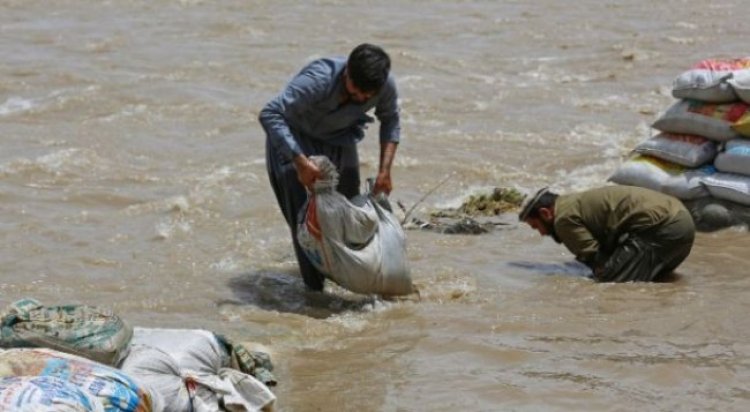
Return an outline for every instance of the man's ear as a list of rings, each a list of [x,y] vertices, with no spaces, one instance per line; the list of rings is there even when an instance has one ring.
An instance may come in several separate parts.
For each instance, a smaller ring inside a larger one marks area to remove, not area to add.
[[[543,208],[539,208],[538,212],[540,217],[545,221],[550,221],[553,219],[554,213],[553,215],[553,211],[551,208],[547,208],[541,207]]]

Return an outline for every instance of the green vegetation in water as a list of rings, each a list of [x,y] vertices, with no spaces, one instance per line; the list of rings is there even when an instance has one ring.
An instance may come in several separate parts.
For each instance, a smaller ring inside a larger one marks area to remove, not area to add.
[[[476,216],[494,216],[516,210],[520,207],[525,196],[515,189],[509,188],[495,188],[489,193],[483,193],[472,195],[456,209],[450,209],[434,211],[431,213],[431,217],[456,217],[457,215]]]

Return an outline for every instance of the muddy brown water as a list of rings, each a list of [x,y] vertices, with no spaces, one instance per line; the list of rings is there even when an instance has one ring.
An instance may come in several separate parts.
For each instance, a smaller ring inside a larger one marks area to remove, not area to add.
[[[390,52],[400,88],[404,137],[395,161],[393,198],[410,207],[446,176],[449,181],[418,205],[418,211],[454,206],[471,193],[489,187],[512,187],[528,193],[545,184],[567,192],[602,185],[630,149],[650,134],[649,124],[674,101],[669,92],[673,78],[699,60],[712,57],[742,57],[747,53],[746,4],[738,0],[716,1],[414,1],[159,1],[2,0],[0,14],[0,305],[29,295],[51,305],[72,302],[109,306],[135,326],[205,328],[268,347],[276,365],[278,410],[283,411],[744,411],[750,407],[749,238],[744,228],[702,233],[673,283],[600,285],[589,282],[564,248],[509,219],[508,226],[481,237],[408,231],[409,257],[422,300],[386,301],[329,287],[325,294],[306,293],[297,275],[287,231],[268,184],[264,164],[264,137],[256,120],[258,111],[306,61],[319,56],[344,54],[363,40],[379,44]],[[363,175],[373,175],[377,160],[376,128],[372,128],[362,146]]]

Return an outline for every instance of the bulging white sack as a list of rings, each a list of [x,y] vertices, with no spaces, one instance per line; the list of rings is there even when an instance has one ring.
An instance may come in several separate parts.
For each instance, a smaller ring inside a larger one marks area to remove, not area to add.
[[[406,252],[406,237],[399,222],[387,208],[387,199],[377,200],[370,194],[361,195],[349,200],[335,189],[338,183],[338,172],[330,160],[322,155],[309,157],[323,173],[323,177],[317,180],[304,210],[297,234],[300,245],[316,267],[339,285],[353,292],[366,294],[403,295],[412,293],[413,289]]]
[[[709,140],[701,136],[679,134],[661,133],[642,142],[635,147],[634,151],[641,154],[651,156],[684,166],[689,167],[697,167],[713,161],[717,153],[717,143]]]
[[[713,166],[708,165],[695,169],[691,169],[648,156],[638,155],[625,161],[608,180],[621,185],[644,187],[671,195],[680,199],[694,199],[709,196],[708,190],[703,186],[703,179],[715,173]]]

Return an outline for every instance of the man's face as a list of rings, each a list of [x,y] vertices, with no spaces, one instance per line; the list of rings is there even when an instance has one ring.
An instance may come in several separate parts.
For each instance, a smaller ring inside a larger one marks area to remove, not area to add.
[[[538,218],[528,218],[525,222],[535,230],[539,232],[540,235],[544,236],[549,235],[550,231],[550,225],[546,222],[540,217]]]
[[[348,96],[348,100],[358,103],[364,103],[375,95],[374,91],[365,92],[356,87],[346,72],[345,72],[344,76],[345,82],[345,90]]]
[[[526,219],[525,222],[535,230],[536,230],[543,236],[550,236],[558,243],[562,243],[557,234],[554,227],[554,216],[550,209],[543,208],[539,210],[540,214],[536,217],[531,217]]]

